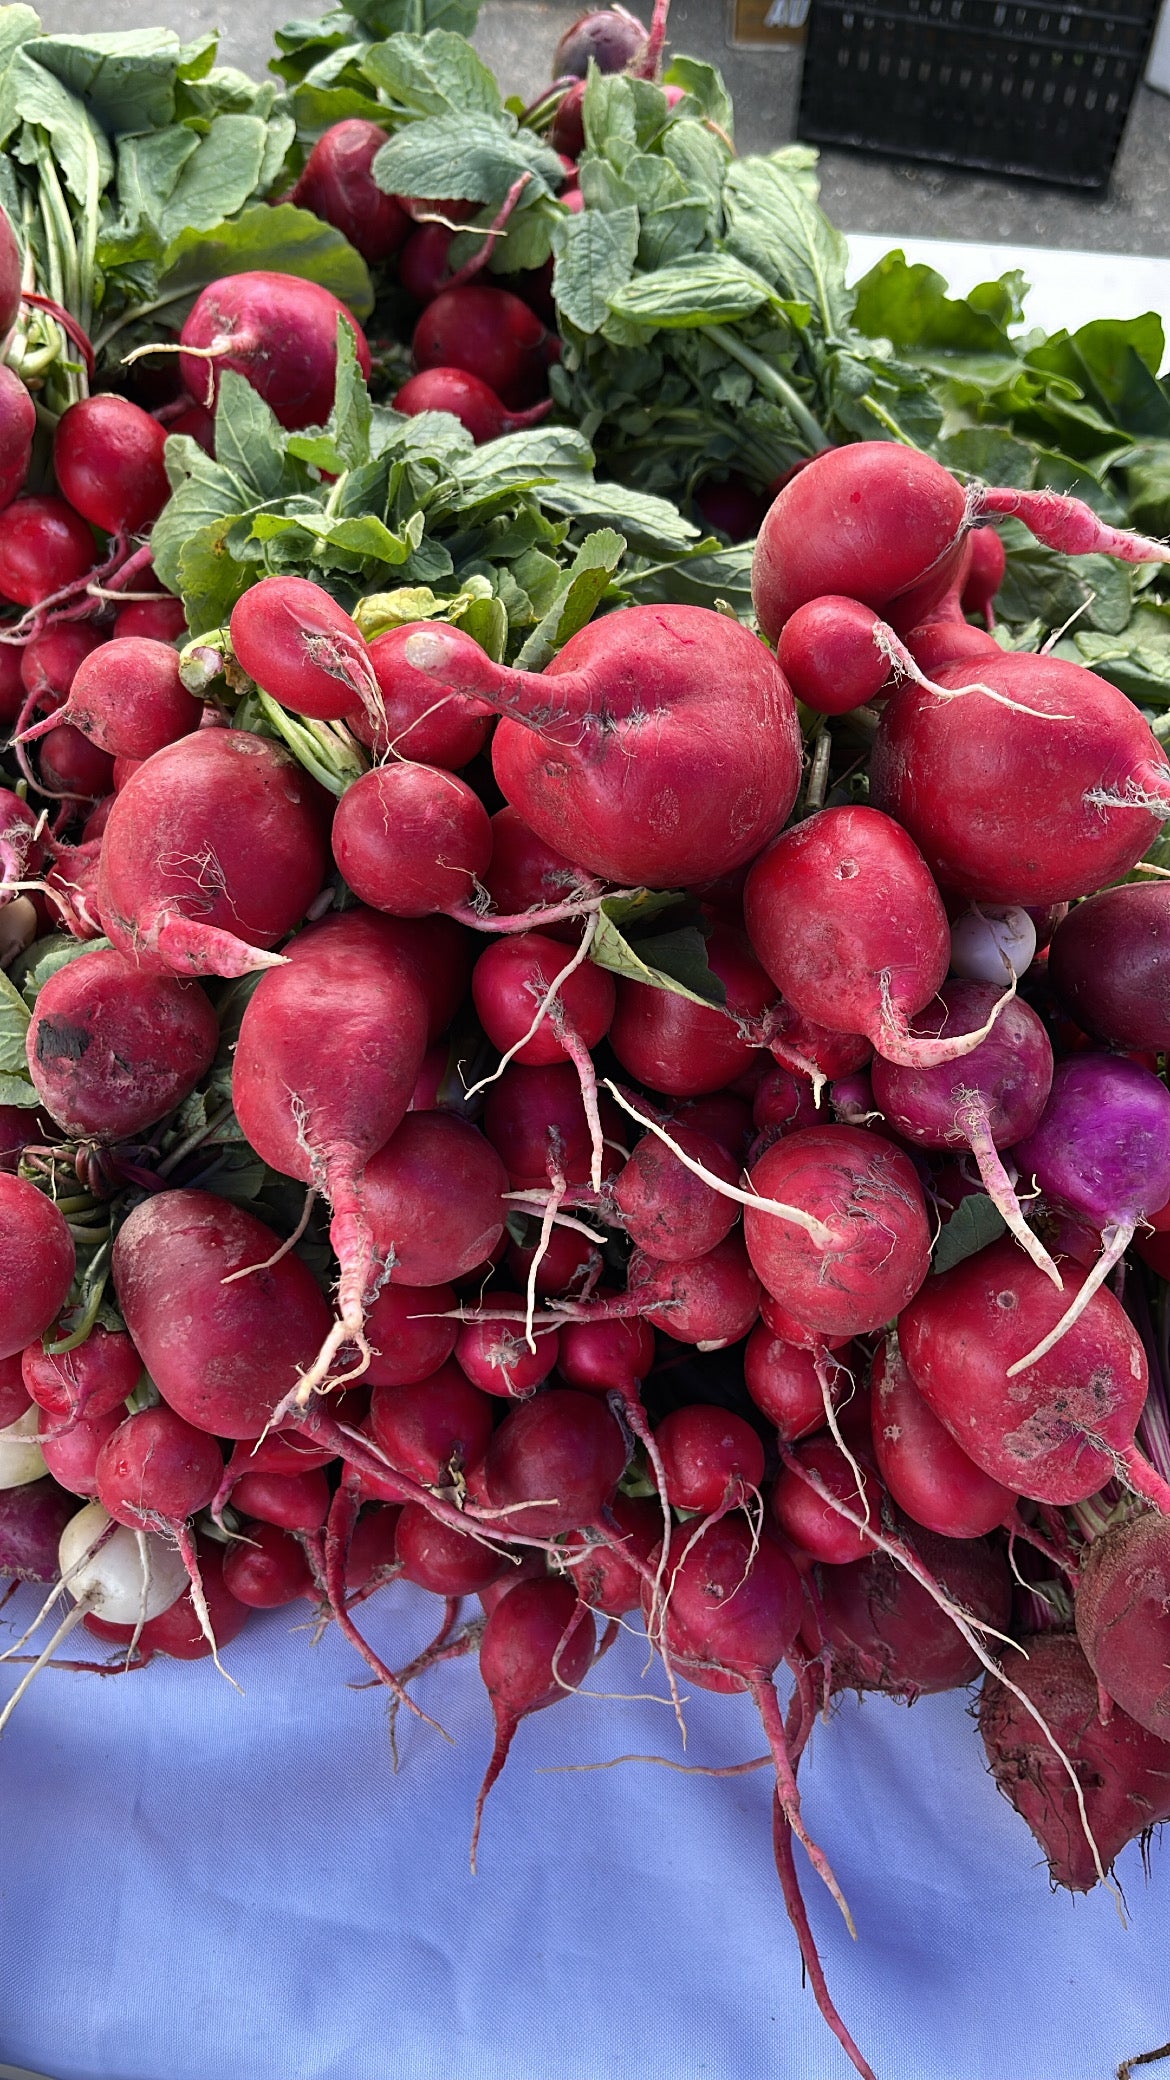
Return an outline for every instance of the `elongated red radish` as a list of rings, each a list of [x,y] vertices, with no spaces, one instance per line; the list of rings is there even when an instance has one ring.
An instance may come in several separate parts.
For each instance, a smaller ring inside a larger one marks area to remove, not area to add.
[[[243,730],[199,731],[165,747],[139,767],[119,793],[102,842],[99,893],[102,922],[116,949],[149,968],[190,976],[213,974],[232,976],[274,964],[270,949],[301,920],[325,877],[324,809],[321,793],[283,747]]]
[[[378,687],[365,642],[353,618],[319,585],[294,575],[265,576],[242,595],[230,613],[230,639],[238,662],[263,691],[295,712],[319,720],[339,720],[360,703],[376,724],[381,714]]]
[[[780,837],[752,868],[745,889],[745,919],[755,952],[781,991],[800,1015],[841,1031],[864,1034],[887,1059],[910,1066],[934,1066],[971,1052],[993,1025],[998,1005],[981,1027],[936,1040],[913,1035],[908,1021],[930,1003],[948,971],[949,934],[944,906],[926,864],[911,837],[888,816],[867,807],[825,809]]]
[[[87,520],[112,535],[143,533],[153,525],[171,493],[164,460],[166,433],[153,416],[127,398],[110,393],[98,393],[68,407],[56,426],[53,443],[53,465],[59,488],[72,507]]]
[[[800,769],[799,735],[791,693],[771,654],[748,630],[706,609],[682,606],[625,608],[581,629],[540,675],[509,671],[452,628],[411,635],[404,649],[409,662],[451,688],[485,699],[505,717],[493,739],[493,769],[506,798],[538,835],[594,873],[626,885],[685,886],[709,880],[746,862],[782,824],[795,799]]]
[[[369,1355],[364,1328],[364,1297],[377,1286],[377,1246],[364,1203],[362,1181],[368,1159],[389,1139],[406,1112],[427,1044],[426,1004],[414,972],[399,956],[357,951],[346,929],[337,936],[327,921],[297,941],[287,964],[263,977],[244,1011],[232,1075],[233,1105],[247,1139],[268,1165],[323,1193],[332,1207],[330,1238],[341,1267],[337,1321],[306,1381],[319,1384],[344,1341],[355,1340],[363,1359]],[[349,1064],[346,1076],[337,1077],[338,1056]],[[319,1036],[316,1050],[307,1042],[310,1030]]]
[[[395,197],[379,189],[372,172],[372,162],[386,141],[386,131],[377,123],[361,117],[348,117],[331,125],[317,140],[288,199],[338,228],[360,254],[371,264],[384,262],[400,251],[412,232],[412,220]]]
[[[596,1643],[595,1622],[568,1581],[548,1578],[514,1584],[489,1613],[480,1647],[479,1668],[491,1701],[495,1727],[494,1747],[477,1801],[471,1847],[471,1863],[474,1870],[485,1801],[502,1770],[521,1717],[559,1701],[582,1682],[592,1660]]]
[[[976,690],[950,702],[908,685],[887,702],[871,759],[871,800],[905,826],[941,885],[979,901],[1046,905],[1092,892],[1128,871],[1152,843],[1170,807],[1170,765],[1140,712],[1122,693],[1085,667],[1051,656],[1006,653],[979,666],[979,679],[994,691],[1049,717],[1046,722],[1014,712]],[[940,685],[960,684],[965,665],[939,668]],[[1020,847],[1020,829],[1028,830],[1028,845]]]
[[[895,1335],[890,1333],[879,1350],[873,1366],[872,1441],[878,1469],[895,1502],[918,1526],[947,1539],[977,1539],[1004,1523],[1014,1509],[1017,1495],[978,1467],[931,1410],[912,1380]]]
[[[182,380],[193,399],[209,408],[216,402],[220,372],[229,368],[242,375],[269,405],[282,425],[290,431],[325,423],[332,407],[335,389],[338,324],[343,320],[353,331],[358,365],[367,379],[372,365],[365,336],[351,314],[328,290],[308,280],[264,270],[229,275],[201,290],[180,332]]]
[[[507,1211],[503,1198],[508,1186],[507,1172],[493,1146],[476,1127],[446,1112],[411,1112],[366,1163],[364,1187],[365,1205],[379,1255],[390,1265],[390,1287],[440,1288],[473,1270],[493,1254],[502,1234]],[[428,1314],[442,1312],[441,1291],[422,1295]]]
[[[344,793],[333,820],[332,841],[335,863],[360,901],[379,911],[408,918],[461,909],[471,903],[491,855],[491,829],[487,813],[475,792],[453,773],[420,763],[387,764],[363,775]]]
[[[1102,1287],[1055,1347],[1014,1380],[1009,1369],[1063,1313],[1063,1303],[1078,1292],[1088,1274],[1064,1261],[1065,1293],[1057,1295],[1043,1274],[1007,1236],[926,1283],[898,1319],[899,1342],[913,1381],[929,1406],[972,1460],[1001,1484],[1035,1500],[1062,1505],[1085,1500],[1115,1474],[1159,1505],[1165,1485],[1137,1452],[1132,1437],[1147,1391],[1148,1371],[1140,1338],[1112,1293]]]
[[[123,1140],[161,1119],[184,1099],[213,1063],[219,1040],[219,1027],[212,1005],[197,983],[143,970],[118,952],[98,950],[57,970],[39,992],[27,1038],[29,1072],[47,1110],[69,1134]]]

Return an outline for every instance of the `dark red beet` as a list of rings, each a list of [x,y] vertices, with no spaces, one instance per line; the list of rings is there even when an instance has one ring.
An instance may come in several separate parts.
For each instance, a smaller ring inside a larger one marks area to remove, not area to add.
[[[1161,1513],[1148,1512],[1119,1524],[1091,1542],[1084,1557],[1075,1599],[1075,1620],[1080,1644],[1102,1689],[1141,1726],[1164,1741],[1170,1736],[1170,1525]]]
[[[1081,1026],[1117,1047],[1170,1049],[1170,886],[1156,882],[1132,883],[1108,889],[1071,909],[1055,930],[1049,950],[1048,977],[1059,1000]]]
[[[643,23],[621,6],[614,6],[585,14],[562,34],[553,55],[552,70],[554,77],[572,74],[584,79],[591,59],[602,73],[624,72],[645,49],[649,35]]]

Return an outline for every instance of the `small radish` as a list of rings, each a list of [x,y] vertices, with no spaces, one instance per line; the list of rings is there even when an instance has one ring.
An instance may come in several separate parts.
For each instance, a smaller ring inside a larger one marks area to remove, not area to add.
[[[0,477],[8,478],[11,473],[22,468],[26,474],[37,424],[35,403],[26,385],[12,368],[4,364],[0,368]]]
[[[359,369],[367,380],[372,366],[365,335],[342,303],[328,290],[308,280],[263,270],[229,275],[201,290],[180,333],[182,379],[193,400],[211,408],[217,398],[219,373],[228,368],[242,375],[268,404],[283,427],[289,430],[324,424],[332,407],[335,389],[338,323],[344,320],[353,332]]]
[[[413,333],[412,348],[416,369],[420,372],[442,368],[462,369],[484,382],[509,411],[525,411],[547,391],[547,369],[555,339],[530,308],[510,291],[472,283],[443,290],[424,310]]]
[[[98,560],[94,539],[86,522],[63,500],[52,495],[22,496],[0,511],[0,596],[25,607],[33,607],[82,580]]]
[[[616,1006],[609,1041],[622,1066],[640,1082],[671,1097],[697,1097],[721,1090],[756,1060],[758,1043],[753,1032],[775,1001],[776,988],[750,949],[742,932],[725,923],[715,923],[705,944],[707,964],[726,995],[723,1007],[700,1005],[685,997],[623,977],[618,985]]]
[[[365,706],[351,706],[344,717],[351,731],[382,760],[391,755],[451,770],[465,766],[484,748],[494,722],[494,712],[484,703],[453,692],[445,693],[430,676],[407,663],[403,650],[411,635],[430,624],[413,623],[386,632],[369,643],[368,652],[379,698],[376,717]],[[499,903],[500,909],[524,909],[525,903]]]
[[[410,1386],[376,1388],[371,1398],[370,1427],[391,1468],[428,1487],[449,1488],[456,1477],[480,1465],[492,1439],[494,1418],[491,1400],[469,1381],[457,1364],[449,1361],[428,1378]]]
[[[394,916],[417,917],[468,907],[490,858],[491,828],[487,812],[471,788],[450,771],[412,763],[383,765],[365,774],[348,788],[335,813],[332,832],[333,855],[343,876],[361,902]]]
[[[41,737],[38,760],[41,790],[52,798],[93,801],[110,793],[113,783],[113,762],[109,754],[97,747],[70,723],[58,724],[54,715],[46,734]]]
[[[118,794],[102,843],[99,900],[103,925],[117,950],[153,969],[189,976],[242,974],[274,963],[269,948],[301,921],[325,875],[322,796],[291,756],[275,743],[243,730],[210,730],[186,736],[143,763]]]
[[[30,1404],[24,1411],[0,1430],[0,1492],[28,1485],[44,1476],[47,1464],[41,1452],[39,1441],[39,1410]]]
[[[449,259],[450,245],[456,233],[446,225],[438,222],[426,222],[412,229],[399,255],[398,268],[399,284],[417,304],[427,306],[450,282],[453,271]]]
[[[1037,928],[1029,911],[1017,905],[995,906],[973,905],[951,921],[951,974],[971,981],[998,984],[1001,988],[1014,977],[1021,977],[1030,967],[1037,949]]]
[[[425,1506],[410,1502],[403,1507],[396,1526],[396,1554],[406,1579],[438,1596],[458,1598],[480,1592],[512,1570],[505,1554],[491,1545],[444,1522],[437,1522]]]
[[[315,1585],[309,1563],[294,1534],[270,1523],[246,1521],[241,1527],[237,1542],[229,1547],[223,1562],[223,1584],[235,1599],[253,1610],[281,1608],[302,1598],[312,1598]]]
[[[295,712],[319,720],[340,720],[359,702],[375,721],[381,719],[378,689],[367,648],[355,622],[322,587],[297,576],[271,576],[263,578],[240,597],[230,615],[230,638],[238,663],[267,694]]]
[[[212,1502],[223,1472],[223,1458],[218,1442],[204,1431],[194,1428],[164,1404],[127,1415],[101,1448],[96,1467],[98,1499],[115,1521],[135,1531],[150,1532],[174,1541],[188,1575],[196,1610],[208,1632],[210,1628],[190,1519]]]
[[[48,1112],[70,1134],[114,1141],[128,1138],[160,1120],[187,1096],[214,1061],[219,1039],[218,1023],[210,1002],[198,984],[144,971],[117,952],[98,951],[58,969],[40,991],[27,1037],[29,1072]]]
[[[593,872],[628,886],[674,887],[706,882],[747,862],[783,823],[795,799],[800,770],[799,734],[791,693],[768,649],[749,630],[707,609],[683,606],[634,606],[607,615],[574,634],[543,673],[529,674],[495,665],[469,638],[450,628],[415,632],[404,645],[407,660],[452,689],[485,699],[505,716],[493,739],[493,766],[502,791],[538,836]]]
[[[585,78],[591,61],[603,73],[621,73],[631,68],[645,54],[649,33],[640,20],[620,5],[586,13],[561,35],[553,55],[552,69],[555,78],[567,74]]]
[[[599,1615],[615,1619],[640,1608],[642,1585],[647,1575],[649,1559],[661,1537],[662,1523],[658,1507],[646,1497],[628,1497],[618,1492],[611,1505],[606,1537],[589,1543],[583,1557],[568,1559],[568,1570],[582,1602]]]
[[[24,1179],[0,1173],[0,1360],[14,1354],[44,1335],[67,1299],[75,1272],[76,1256],[73,1238],[63,1216],[49,1198]]]
[[[366,1330],[373,1354],[364,1381],[373,1387],[413,1385],[437,1372],[454,1350],[458,1332],[458,1321],[444,1318],[456,1308],[455,1290],[446,1283],[428,1288],[396,1283],[384,1286],[366,1312]]]
[[[81,664],[91,653],[105,645],[104,635],[90,624],[63,622],[49,627],[30,641],[22,651],[9,652],[18,658],[23,686],[41,705],[57,707],[66,700]]]
[[[397,392],[392,403],[396,411],[410,418],[429,411],[448,412],[462,423],[478,445],[540,423],[552,409],[552,400],[546,398],[522,411],[509,411],[493,389],[476,374],[459,367],[430,366],[412,377]]]
[[[66,723],[76,726],[93,744],[112,756],[142,760],[198,728],[204,708],[186,689],[181,681],[178,655],[172,645],[142,637],[125,637],[105,642],[82,658],[70,680],[67,702],[48,722],[24,733],[24,741],[31,741],[50,727]]]
[[[161,593],[157,599],[132,600],[118,610],[113,623],[112,636],[114,640],[136,637],[174,644],[187,639],[188,629],[185,611],[181,600]]]
[[[214,1651],[194,1605],[191,1586],[163,1612],[140,1627],[117,1625],[89,1613],[84,1621],[86,1629],[98,1638],[129,1646],[138,1635],[132,1658],[111,1664],[116,1667],[145,1666],[156,1652],[178,1660],[197,1660],[209,1656]],[[197,1539],[196,1546],[205,1606],[217,1647],[223,1648],[239,1634],[247,1620],[249,1610],[228,1591],[224,1581],[225,1549],[210,1539]]]
[[[495,1744],[477,1801],[471,1848],[473,1871],[485,1801],[502,1770],[521,1717],[559,1701],[580,1685],[593,1659],[596,1637],[593,1619],[568,1581],[546,1578],[514,1584],[489,1613],[480,1647],[479,1669],[490,1697],[495,1725]]]
[[[58,1545],[67,1522],[77,1513],[78,1499],[47,1477],[17,1487],[0,1490],[0,1579],[52,1583],[58,1576]]]
[[[164,461],[166,434],[155,418],[128,399],[111,393],[98,393],[70,406],[57,424],[53,444],[53,464],[59,488],[72,507],[88,521],[112,535],[143,534],[154,524],[171,492]]]
[[[626,1232],[640,1250],[660,1261],[678,1261],[705,1255],[729,1234],[738,1216],[737,1205],[684,1166],[668,1146],[654,1134],[647,1134],[640,1141],[612,1187],[612,1200]],[[738,1182],[738,1166],[712,1136],[676,1123],[671,1129],[672,1141],[704,1167],[732,1186]]]
[[[288,199],[337,228],[370,265],[382,263],[400,251],[412,230],[411,219],[396,198],[379,189],[372,172],[372,162],[386,142],[386,132],[378,123],[352,116],[333,124],[318,138]]]
[[[971,557],[961,597],[962,611],[982,616],[989,631],[995,626],[995,617],[992,603],[1006,574],[1007,558],[1003,539],[993,526],[985,525],[974,529],[970,535]]]
[[[835,1566],[856,1562],[874,1551],[871,1536],[839,1514],[790,1466],[784,1467],[773,1484],[769,1501],[770,1516],[789,1541],[824,1565]],[[830,1437],[811,1437],[796,1447],[791,1458],[816,1476],[824,1486],[858,1516],[878,1521],[879,1484],[842,1451]]]
[[[1074,907],[1057,927],[1049,950],[1048,977],[1059,1000],[1079,1025],[1118,1048],[1170,1049],[1170,888],[1156,881],[1150,884],[1133,883],[1111,888]]]
[[[106,1441],[118,1427],[126,1412],[120,1403],[99,1415],[79,1415],[62,1422],[44,1409],[40,1414],[38,1427],[40,1448],[46,1467],[60,1486],[76,1496],[91,1498],[97,1494],[97,1460]]]
[[[727,535],[733,544],[754,540],[768,508],[769,499],[737,471],[731,470],[720,478],[709,477],[701,481],[693,494],[695,506],[703,522]],[[787,672],[787,664],[781,658],[782,668]]]
[[[655,1436],[665,1473],[667,1498],[676,1509],[708,1513],[745,1503],[749,1494],[758,1491],[764,1475],[764,1448],[753,1426],[734,1413],[710,1404],[694,1403],[668,1413],[656,1427]]]
[[[39,1342],[32,1342],[21,1355],[22,1380],[30,1397],[54,1419],[55,1426],[69,1426],[82,1417],[97,1418],[115,1411],[125,1414],[125,1404],[142,1377],[143,1363],[128,1334],[96,1323],[83,1343],[71,1350],[54,1354],[44,1350]]]
[[[570,1184],[587,1184],[591,1176],[593,1144],[576,1070],[568,1064],[539,1068],[511,1065],[488,1089],[483,1118],[483,1132],[500,1156],[514,1190],[546,1186],[557,1172]]]
[[[759,1314],[760,1281],[738,1234],[732,1233],[702,1255],[681,1261],[661,1262],[636,1249],[628,1267],[628,1291],[647,1320],[682,1343],[693,1343],[702,1350],[723,1348],[749,1334]]]
[[[390,1287],[439,1289],[471,1272],[491,1256],[500,1241],[507,1213],[503,1195],[508,1189],[508,1174],[490,1141],[473,1125],[446,1112],[410,1112],[366,1163],[363,1187],[365,1205],[379,1255],[389,1266]],[[444,1308],[441,1290],[424,1292],[422,1313],[437,1314]]]
[[[455,1357],[467,1378],[484,1394],[512,1400],[524,1400],[542,1385],[557,1364],[559,1345],[558,1330],[545,1330],[526,1339],[515,1316],[518,1310],[515,1296],[504,1294],[486,1294],[480,1304],[480,1319],[462,1326],[455,1347]],[[502,1319],[492,1319],[498,1309]]]
[[[754,1404],[775,1428],[781,1443],[790,1445],[826,1424],[826,1392],[832,1404],[838,1404],[853,1392],[849,1348],[838,1358],[821,1346],[813,1350],[786,1341],[761,1321],[751,1332],[744,1354],[744,1382]]]
[[[500,1528],[516,1538],[551,1538],[596,1523],[617,1487],[627,1462],[627,1446],[620,1424],[596,1396],[553,1387],[511,1408],[493,1437],[483,1465],[486,1499]]]

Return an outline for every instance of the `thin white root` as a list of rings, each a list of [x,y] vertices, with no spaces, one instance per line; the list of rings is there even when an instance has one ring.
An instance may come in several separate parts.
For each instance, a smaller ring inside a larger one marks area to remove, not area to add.
[[[586,961],[597,927],[597,913],[588,920],[579,946],[573,956],[549,986],[539,1005],[528,1031],[504,1053],[496,1070],[466,1090],[467,1099],[477,1095],[500,1077],[513,1059],[534,1037],[550,1011],[563,984]]]
[[[814,1371],[820,1388],[827,1425],[838,1448],[849,1465],[858,1493],[864,1505],[864,1523],[866,1530],[870,1529],[872,1518],[868,1486],[864,1479],[860,1465],[845,1440],[839,1426],[829,1375],[829,1366],[831,1362],[837,1365],[838,1372],[848,1370],[832,1359],[823,1346],[813,1353]]]
[[[567,1186],[563,1175],[555,1173],[542,1220],[540,1238],[529,1269],[526,1296],[525,1341],[532,1354],[536,1355],[537,1345],[532,1321],[536,1310],[536,1282],[539,1268],[549,1248],[557,1212]]]
[[[1016,995],[1018,978],[1013,968],[1007,986],[983,1025],[967,1033],[935,1038],[911,1034],[906,1019],[893,1005],[891,991],[891,973],[887,968],[881,975],[881,1015],[877,1033],[869,1035],[882,1057],[898,1066],[910,1068],[934,1068],[965,1057],[989,1036],[1001,1013]]]
[[[1063,1290],[1063,1281],[1060,1271],[1047,1250],[1025,1221],[1018,1199],[991,1136],[986,1107],[981,1099],[962,1106],[956,1122],[967,1137],[988,1195],[1012,1234],[1036,1265],[1054,1284],[1058,1290]]]
[[[672,1152],[682,1165],[723,1196],[757,1212],[772,1214],[802,1228],[819,1248],[828,1249],[836,1238],[832,1229],[802,1209],[732,1186],[685,1153],[663,1127],[632,1104],[611,1079],[605,1078],[604,1085],[624,1111],[644,1128],[657,1136]]]
[[[225,1286],[252,1275],[272,1268],[292,1251],[305,1233],[317,1195],[316,1190],[311,1187],[307,1189],[302,1213],[293,1232],[267,1260],[245,1266],[222,1278],[220,1283]]]
[[[1102,1232],[1103,1251],[1084,1283],[1066,1311],[1050,1332],[1024,1356],[1009,1367],[1006,1376],[1011,1379],[1028,1369],[1051,1350],[1073,1326],[1123,1255],[1131,1240],[1135,1229],[1135,1223],[1109,1223]]]
[[[55,1651],[84,1617],[89,1607],[88,1603],[83,1600],[74,1606],[60,1625],[43,1651],[34,1661],[0,1714],[0,1734],[2,1734],[18,1703],[42,1668],[47,1665]]]
[[[874,630],[874,642],[880,653],[890,664],[893,669],[942,700],[950,700],[973,694],[981,694],[996,703],[1016,712],[1049,722],[1072,721],[1071,715],[1053,714],[1026,706],[993,689],[983,682],[974,682],[954,688],[943,687],[923,673],[911,653],[891,629],[879,622]]]

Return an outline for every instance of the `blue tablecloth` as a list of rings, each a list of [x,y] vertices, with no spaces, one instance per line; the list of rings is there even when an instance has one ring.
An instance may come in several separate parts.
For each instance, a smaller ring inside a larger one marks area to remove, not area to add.
[[[639,2080],[844,2080],[850,2069],[806,1993],[771,1862],[767,1776],[715,1781],[636,1764],[596,1774],[541,1774],[549,1765],[597,1760],[632,1750],[679,1754],[671,1714],[661,1704],[572,1699],[525,1722],[486,1813],[477,1878],[467,1868],[471,1807],[490,1744],[487,1702],[473,1661],[431,1672],[418,1692],[455,1744],[402,1715],[400,1774],[392,1774],[383,1701],[332,1627],[315,1647],[298,1621],[306,1606],[256,1619],[227,1655],[243,1697],[205,1665],[164,1663],[113,1679],[46,1671],[21,1704],[0,1747],[0,2059],[67,2080]],[[1130,1926],[1107,1895],[1053,1896],[1030,1834],[994,1790],[964,1695],[925,1700],[909,1711],[877,1699],[844,1702],[816,1731],[803,1775],[808,1822],[830,1856],[859,1926],[854,1945],[825,1893],[805,1870],[811,1916],[841,2011],[883,2080],[1105,2080],[1122,2058],[1170,2038],[1170,1869],[1155,1846],[1149,1883],[1135,1845],[1119,1864]],[[762,1751],[758,1725],[746,1700],[694,1696],[687,1708],[691,1760],[724,1764]],[[437,1606],[399,1585],[365,1610],[372,1637],[401,1660],[425,1640]],[[645,1646],[628,1637],[597,1668],[593,1688],[640,1694]]]

